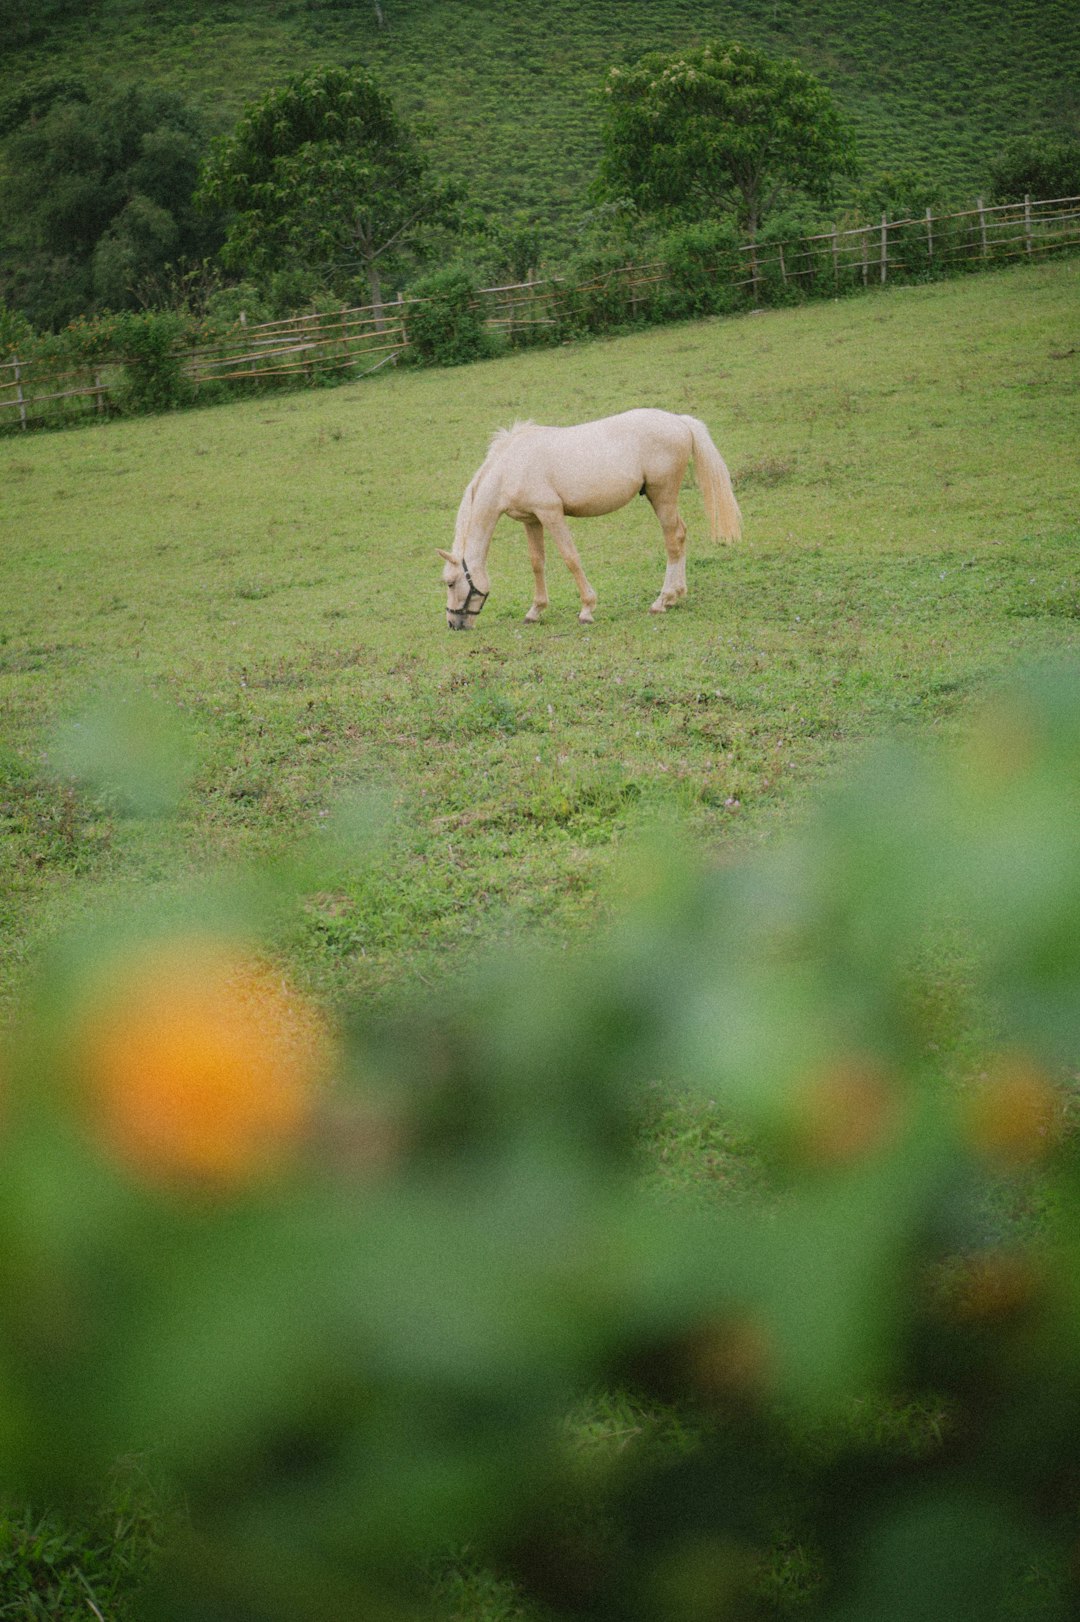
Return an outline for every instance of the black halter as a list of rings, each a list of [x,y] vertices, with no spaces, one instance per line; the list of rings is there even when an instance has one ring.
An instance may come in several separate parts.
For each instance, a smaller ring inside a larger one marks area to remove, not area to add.
[[[461,608],[455,611],[463,616],[468,615],[477,616],[482,609],[489,595],[489,592],[482,592],[475,584],[463,555],[461,562],[461,566],[469,587],[469,591]],[[474,598],[478,599],[476,606],[472,606]]]

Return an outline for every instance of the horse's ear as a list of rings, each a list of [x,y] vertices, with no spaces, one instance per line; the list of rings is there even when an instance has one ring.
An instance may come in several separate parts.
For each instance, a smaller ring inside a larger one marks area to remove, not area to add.
[[[441,548],[436,548],[438,555],[445,561],[449,563],[453,563],[456,561],[451,553]]]

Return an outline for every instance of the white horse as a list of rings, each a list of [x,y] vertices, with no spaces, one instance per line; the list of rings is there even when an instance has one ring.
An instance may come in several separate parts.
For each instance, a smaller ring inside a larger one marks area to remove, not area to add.
[[[668,559],[662,588],[650,611],[660,614],[686,595],[685,560],[686,528],[678,512],[678,494],[689,463],[693,457],[713,539],[737,539],[740,533],[740,515],[727,467],[701,420],[656,409],[638,409],[568,428],[521,423],[495,433],[486,459],[467,487],[459,508],[452,551],[438,550],[444,561],[448,626],[452,630],[471,629],[490,592],[487,557],[497,520],[505,514],[524,524],[535,585],[533,601],[524,619],[535,623],[548,604],[544,564],[544,531],[549,533],[575,579],[581,598],[580,622],[592,623],[597,597],[584,572],[565,518],[595,516],[618,510],[639,493],[649,500],[661,525]]]

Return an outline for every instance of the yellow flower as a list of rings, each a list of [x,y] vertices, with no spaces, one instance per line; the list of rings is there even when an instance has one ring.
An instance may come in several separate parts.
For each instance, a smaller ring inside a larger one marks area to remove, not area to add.
[[[263,1176],[287,1158],[308,1125],[315,1086],[330,1066],[331,1044],[325,1020],[284,979],[248,954],[211,937],[192,936],[156,945],[114,975],[78,1033],[77,1054],[95,1134],[114,1154],[151,1180],[232,1187]]]

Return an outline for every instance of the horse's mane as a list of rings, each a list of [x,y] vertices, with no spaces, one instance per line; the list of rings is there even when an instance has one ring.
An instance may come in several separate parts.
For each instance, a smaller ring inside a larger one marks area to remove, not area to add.
[[[533,420],[517,420],[510,427],[497,429],[491,439],[485,461],[467,486],[460,503],[455,526],[454,556],[463,556],[465,536],[471,513],[477,485],[493,457],[506,443],[521,433],[537,426]]]
[[[490,442],[488,452],[489,457],[513,437],[537,426],[533,419],[515,421],[509,428],[501,428],[495,431]]]

